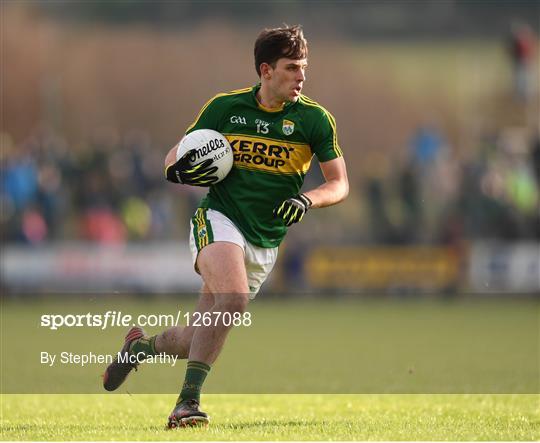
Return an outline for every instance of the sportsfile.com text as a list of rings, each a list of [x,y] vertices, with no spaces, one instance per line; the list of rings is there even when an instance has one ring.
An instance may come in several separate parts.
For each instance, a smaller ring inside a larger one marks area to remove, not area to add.
[[[227,326],[251,326],[252,322],[251,312],[207,312],[203,313],[197,312],[185,312],[178,310],[175,315],[171,314],[142,314],[135,316],[117,311],[108,311],[104,313],[66,314],[43,314],[40,318],[40,326],[53,330],[57,330],[64,327],[70,328],[75,327],[90,327],[99,328],[103,330],[110,327],[149,326],[149,327],[204,326],[216,326],[220,324]]]

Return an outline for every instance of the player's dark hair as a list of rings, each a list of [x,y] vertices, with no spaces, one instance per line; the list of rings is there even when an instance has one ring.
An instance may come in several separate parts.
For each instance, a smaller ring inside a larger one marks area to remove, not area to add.
[[[260,64],[267,63],[274,67],[277,61],[281,58],[300,59],[307,58],[308,53],[307,42],[304,37],[301,25],[295,25],[290,27],[288,26],[280,28],[264,29],[259,35],[255,43],[254,51],[256,72],[261,77]]]

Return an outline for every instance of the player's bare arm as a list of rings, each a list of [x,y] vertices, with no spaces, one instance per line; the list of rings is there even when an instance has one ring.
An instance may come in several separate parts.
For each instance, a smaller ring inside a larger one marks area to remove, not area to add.
[[[165,168],[172,164],[176,162],[176,158],[177,146],[175,145],[170,149],[165,158],[164,163]]]
[[[349,192],[349,186],[345,162],[343,156],[329,161],[320,163],[321,169],[326,182],[314,189],[304,193],[312,203],[311,208],[320,208],[337,204],[345,199]]]

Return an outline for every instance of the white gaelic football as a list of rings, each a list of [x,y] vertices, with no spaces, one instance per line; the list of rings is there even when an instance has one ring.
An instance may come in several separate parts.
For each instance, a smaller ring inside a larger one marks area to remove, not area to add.
[[[216,131],[208,129],[200,129],[192,132],[183,137],[177,146],[176,159],[178,160],[188,153],[190,164],[193,166],[200,163],[205,160],[212,159],[212,166],[215,166],[219,169],[213,174],[219,179],[216,183],[224,179],[230,171],[232,167],[234,158],[232,149],[226,137]]]

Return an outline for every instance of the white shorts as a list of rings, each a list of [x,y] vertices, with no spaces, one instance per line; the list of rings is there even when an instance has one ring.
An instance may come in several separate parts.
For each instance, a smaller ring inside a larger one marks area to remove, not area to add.
[[[264,248],[258,247],[248,242],[240,231],[230,219],[220,212],[212,209],[198,208],[190,223],[190,248],[195,271],[199,273],[196,263],[197,257],[200,250],[210,243],[222,241],[234,243],[241,247],[244,252],[245,262],[250,293],[250,298],[253,299],[268,276],[273,268],[278,255],[278,248]]]

